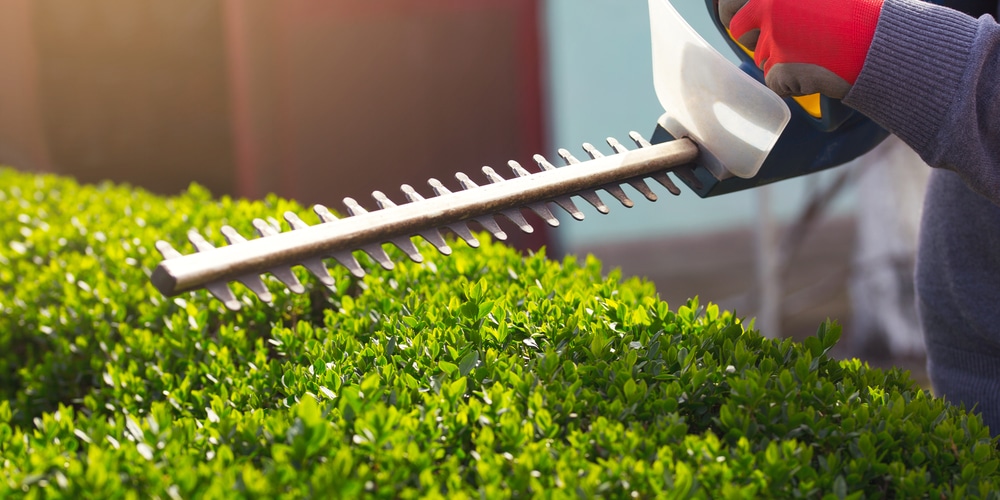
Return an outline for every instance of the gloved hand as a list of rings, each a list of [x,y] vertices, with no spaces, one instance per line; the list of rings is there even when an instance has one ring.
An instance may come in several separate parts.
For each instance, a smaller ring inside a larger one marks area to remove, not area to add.
[[[819,93],[839,99],[844,97],[858,78],[873,37],[884,0],[719,0],[720,19],[736,40],[754,52],[755,63],[764,70],[766,85],[781,96]]]

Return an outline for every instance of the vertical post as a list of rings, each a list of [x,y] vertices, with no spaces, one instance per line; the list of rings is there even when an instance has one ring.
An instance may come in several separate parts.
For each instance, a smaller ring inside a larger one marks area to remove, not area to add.
[[[776,224],[771,208],[772,187],[764,186],[756,189],[757,214],[756,225],[756,257],[755,261],[757,288],[756,304],[757,316],[756,326],[762,334],[770,338],[781,337],[781,306],[782,288],[778,267],[779,249]]]

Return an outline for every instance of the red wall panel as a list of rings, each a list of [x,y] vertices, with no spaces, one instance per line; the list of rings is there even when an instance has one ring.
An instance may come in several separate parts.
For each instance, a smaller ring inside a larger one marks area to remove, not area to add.
[[[501,167],[510,159],[527,160],[544,146],[536,2],[527,0],[387,2],[299,0],[251,3],[230,0],[225,4],[236,140],[241,193],[253,197],[271,189],[303,201],[339,205],[339,198],[351,195],[367,206],[373,205],[367,194],[377,189],[402,202],[397,186],[407,182],[429,196],[425,181],[434,176],[458,190],[452,174],[460,169],[474,175],[485,164]],[[545,227],[531,240],[518,241],[517,246],[536,247],[547,242]]]
[[[128,0],[13,0],[0,5],[0,161],[30,170],[53,170],[90,183],[106,179],[130,183],[163,193],[175,193],[194,181],[207,186],[215,193],[257,198],[271,192],[307,203],[323,203],[340,211],[342,197],[350,196],[371,207],[369,193],[378,188],[401,202],[397,185],[407,182],[428,195],[425,180],[433,176],[458,189],[451,174],[462,169],[477,179],[480,166],[491,165],[501,170],[509,158],[527,162],[544,147],[538,32],[538,0],[174,0],[167,2]],[[519,247],[535,247],[548,241],[542,227],[535,239],[516,242]]]

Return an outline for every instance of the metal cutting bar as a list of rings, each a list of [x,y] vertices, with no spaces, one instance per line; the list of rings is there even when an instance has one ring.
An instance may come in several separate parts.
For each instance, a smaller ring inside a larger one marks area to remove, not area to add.
[[[261,275],[277,268],[362,249],[367,246],[420,235],[430,229],[439,228],[573,195],[680,167],[694,162],[698,155],[698,147],[693,141],[683,138],[676,140],[597,158],[562,168],[552,169],[504,180],[491,176],[492,183],[397,205],[383,202],[384,208],[322,223],[215,248],[200,248],[198,253],[181,255],[166,244],[166,251],[158,245],[165,258],[152,273],[151,282],[164,295],[170,296],[247,276]]]

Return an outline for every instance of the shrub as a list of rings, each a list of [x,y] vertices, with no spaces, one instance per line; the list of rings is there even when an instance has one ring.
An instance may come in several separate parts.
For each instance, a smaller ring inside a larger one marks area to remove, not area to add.
[[[766,339],[734,315],[694,300],[672,310],[646,282],[603,271],[596,259],[554,261],[539,255],[524,257],[503,246],[484,242],[480,250],[459,249],[449,258],[425,251],[428,261],[419,265],[399,258],[396,271],[373,270],[363,281],[332,265],[337,287],[330,291],[302,272],[307,294],[291,295],[274,279],[275,306],[262,306],[246,290],[237,290],[249,306],[233,313],[201,291],[170,299],[160,296],[147,280],[159,257],[152,245],[160,238],[179,244],[192,226],[221,245],[218,228],[228,222],[249,235],[251,218],[307,209],[274,196],[258,202],[215,199],[198,186],[168,200],[125,186],[79,186],[69,179],[0,171],[0,295],[0,496],[125,498],[252,497],[476,497],[577,496],[693,498],[799,497],[822,498],[902,497],[954,498],[998,495],[1000,454],[980,418],[928,395],[902,371],[872,369],[857,360],[839,361],[826,355],[840,334],[836,324],[825,324],[803,343]]]

